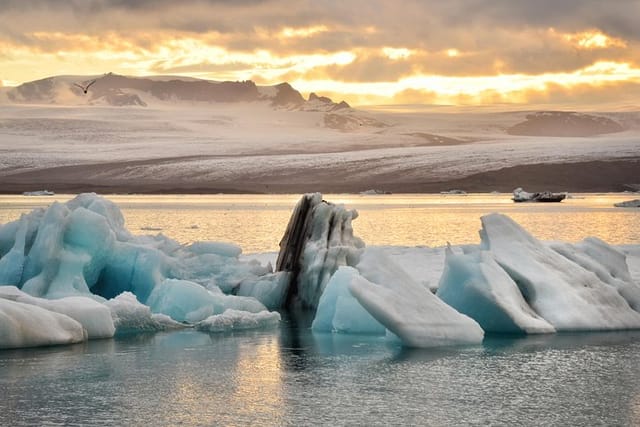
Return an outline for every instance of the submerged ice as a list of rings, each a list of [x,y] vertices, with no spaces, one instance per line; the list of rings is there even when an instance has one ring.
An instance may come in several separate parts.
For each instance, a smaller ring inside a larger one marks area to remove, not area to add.
[[[358,212],[324,201],[319,193],[304,195],[295,208],[283,237],[275,273],[270,265],[240,258],[241,248],[231,243],[200,241],[185,246],[165,236],[133,236],[127,229],[121,212],[115,204],[94,194],[83,194],[64,204],[55,202],[46,209],[38,209],[0,227],[0,348],[76,343],[87,339],[112,337],[117,334],[159,331],[190,327],[209,333],[275,327],[280,321],[278,310],[305,310],[313,312],[312,330],[317,333],[366,334],[390,338],[412,348],[481,343],[486,332],[523,334],[640,328],[640,286],[630,275],[625,254],[594,237],[578,243],[542,243],[508,217],[496,213],[482,217],[481,244],[408,252],[399,248],[367,247],[353,232],[352,223]],[[432,263],[436,258],[444,267]]]

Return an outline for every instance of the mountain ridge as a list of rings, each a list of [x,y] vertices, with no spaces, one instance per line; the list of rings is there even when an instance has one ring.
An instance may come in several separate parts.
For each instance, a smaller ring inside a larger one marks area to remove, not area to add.
[[[271,85],[260,86],[251,80],[239,81],[217,81],[194,78],[184,78],[176,76],[151,76],[137,77],[107,73],[100,76],[74,76],[66,75],[52,76],[24,83],[12,88],[4,88],[6,100],[12,103],[21,104],[87,105],[128,106],[144,107],[154,102],[200,102],[207,103],[266,102],[275,108],[282,108],[295,110],[328,112],[352,108],[344,101],[337,103],[324,96],[319,97],[313,92],[307,100],[287,82]],[[96,81],[84,92],[83,87],[94,81]]]

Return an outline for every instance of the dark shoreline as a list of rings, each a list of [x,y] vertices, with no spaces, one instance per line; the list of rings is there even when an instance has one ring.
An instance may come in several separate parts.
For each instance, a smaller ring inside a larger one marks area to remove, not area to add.
[[[69,193],[94,192],[104,194],[291,194],[319,191],[325,193],[357,193],[372,189],[393,193],[436,193],[456,189],[468,192],[487,193],[492,191],[511,192],[514,188],[521,187],[528,191],[609,192],[640,191],[640,157],[567,163],[543,163],[514,166],[470,175],[465,177],[438,181],[431,179],[407,179],[402,171],[389,175],[374,175],[365,180],[350,181],[348,171],[340,170],[316,169],[288,171],[289,179],[278,175],[246,178],[233,181],[188,181],[179,177],[174,180],[148,180],[132,182],[118,175],[119,164],[78,165],[37,170],[0,177],[0,194],[20,194],[26,191],[50,190],[59,193]]]

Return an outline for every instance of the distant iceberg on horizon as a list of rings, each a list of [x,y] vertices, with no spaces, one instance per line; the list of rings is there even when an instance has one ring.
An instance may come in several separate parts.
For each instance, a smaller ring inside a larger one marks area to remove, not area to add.
[[[0,227],[0,349],[74,343],[113,335],[191,328],[210,333],[278,326],[281,311],[296,308],[314,312],[312,328],[315,333],[365,334],[385,336],[408,347],[432,347],[446,345],[474,345],[482,342],[485,333],[531,334],[576,331],[640,329],[640,285],[631,277],[625,254],[597,238],[588,238],[577,244],[540,242],[506,215],[494,214],[482,216],[481,244],[446,248],[444,271],[436,287],[419,277],[424,268],[392,257],[385,247],[369,247],[353,233],[351,222],[359,216],[356,211],[324,201],[320,193],[305,194],[295,208],[281,244],[276,270],[255,260],[240,258],[241,248],[234,244],[203,241],[184,246],[165,236],[134,236],[126,227],[119,207],[103,197],[87,192],[63,204],[55,202],[45,209],[40,208]]]

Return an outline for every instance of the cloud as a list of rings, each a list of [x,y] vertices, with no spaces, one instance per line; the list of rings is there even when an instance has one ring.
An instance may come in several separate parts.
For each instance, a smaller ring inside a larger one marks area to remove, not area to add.
[[[640,12],[640,0],[619,0],[612,2],[597,0],[541,0],[534,2],[503,0],[329,0],[320,2],[276,0],[74,0],[2,0],[0,19],[0,54],[6,79],[27,80],[62,73],[95,73],[107,71],[134,74],[184,74],[220,80],[242,80],[250,78],[269,85],[284,80],[300,83],[305,89],[316,83],[324,85],[314,90],[347,94],[354,99],[367,98],[366,88],[377,91],[375,99],[424,99],[426,103],[435,98],[490,101],[502,97],[510,90],[490,85],[503,81],[489,78],[508,75],[516,87],[524,80],[539,81],[538,86],[550,85],[567,75],[579,79],[575,73],[599,63],[627,64],[634,70],[640,65],[640,28],[636,22]],[[547,92],[518,87],[522,97]],[[412,78],[425,86],[405,87]],[[461,84],[464,90],[452,89],[452,82],[472,82]]]

